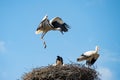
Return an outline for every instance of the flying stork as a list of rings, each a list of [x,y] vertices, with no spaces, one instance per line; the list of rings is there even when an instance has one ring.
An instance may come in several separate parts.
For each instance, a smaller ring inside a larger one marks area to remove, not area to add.
[[[78,58],[77,59],[78,62],[85,60],[86,60],[86,65],[90,66],[93,65],[98,58],[99,57],[98,50],[99,50],[98,46],[96,46],[94,51],[88,51],[84,53]]]
[[[64,22],[63,21],[60,17],[56,17],[50,20],[49,20],[47,15],[45,16],[44,17],[38,26],[38,28],[37,28],[35,33],[38,34],[42,33],[41,36],[41,40],[43,40],[44,42],[43,41],[44,47],[45,49],[46,47],[46,42],[45,42],[43,38],[47,32],[51,30],[58,31],[60,31],[63,35],[65,31],[66,32],[67,32],[69,28],[68,24],[67,24]]]

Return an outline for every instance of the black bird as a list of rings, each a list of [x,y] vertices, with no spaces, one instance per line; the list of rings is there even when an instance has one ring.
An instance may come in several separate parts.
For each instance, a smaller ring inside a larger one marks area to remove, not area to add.
[[[57,56],[56,63],[52,65],[54,66],[58,66],[63,65],[64,66],[63,62],[63,58],[59,56]]]

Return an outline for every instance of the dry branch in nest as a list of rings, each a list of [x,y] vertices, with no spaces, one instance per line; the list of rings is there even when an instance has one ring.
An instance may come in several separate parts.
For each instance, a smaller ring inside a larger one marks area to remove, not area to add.
[[[98,76],[100,74],[94,69],[93,69],[83,66],[85,65],[75,64],[67,64],[64,66],[51,66],[51,65],[44,67],[36,68],[31,71],[32,72],[26,73],[24,74],[22,78],[22,80],[100,80]]]

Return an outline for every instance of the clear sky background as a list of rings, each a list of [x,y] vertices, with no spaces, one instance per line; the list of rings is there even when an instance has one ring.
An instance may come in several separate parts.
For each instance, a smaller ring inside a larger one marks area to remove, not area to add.
[[[98,45],[100,49],[99,53],[100,55],[99,59],[98,59],[94,65],[95,66],[97,66],[97,70],[101,73],[101,79],[104,80],[119,80],[120,78],[120,0],[65,0],[13,0],[0,0],[0,80],[15,80],[20,79],[23,74],[30,71],[34,68],[42,66],[48,66],[46,65],[55,63],[56,57],[58,55],[62,56],[64,60],[64,63],[71,63],[68,61],[71,61],[76,62],[76,58],[77,58],[83,53],[90,50],[94,50],[96,45]],[[62,18],[65,22],[69,24],[71,28],[68,32],[63,35],[60,32],[56,31],[52,31],[48,32],[44,38],[45,39],[47,44],[47,48],[45,49],[44,50],[42,42],[40,39],[40,35],[35,35],[35,31],[42,18],[43,18],[46,13],[49,17],[49,19],[51,19],[56,16],[58,16]]]

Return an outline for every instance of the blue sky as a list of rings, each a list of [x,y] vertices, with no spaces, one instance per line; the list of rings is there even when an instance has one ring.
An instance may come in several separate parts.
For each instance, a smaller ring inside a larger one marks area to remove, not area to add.
[[[0,65],[0,80],[15,80],[20,79],[23,74],[30,71],[34,68],[42,66],[48,66],[46,65],[55,63],[56,56],[59,55],[63,57],[64,61],[64,63],[69,63],[69,61],[77,62],[76,61],[76,57],[77,58],[83,53],[90,50],[94,50],[95,46],[98,45],[100,49],[99,53],[100,55],[99,59],[97,61],[94,65],[97,66],[97,70],[101,73],[101,79],[104,80],[119,80],[120,78],[119,76],[120,72],[119,68],[120,66],[120,35],[120,9],[120,1],[118,0],[75,0],[77,1],[69,0],[58,0],[60,1],[54,0],[4,0],[0,0]],[[65,22],[69,24],[71,28],[68,32],[63,35],[61,35],[61,33],[57,31],[52,31],[47,33],[44,38],[45,39],[47,44],[47,48],[45,49],[44,50],[42,42],[40,39],[40,35],[35,35],[35,31],[42,18],[43,18],[46,13],[49,17],[49,19],[54,18],[52,17],[58,16],[62,18]]]

